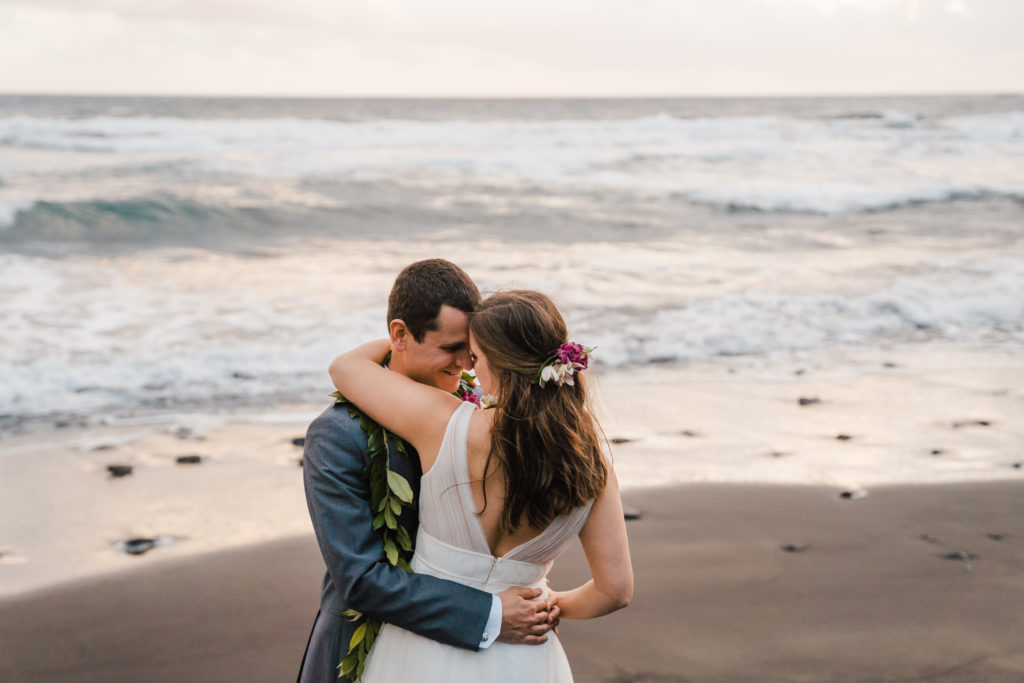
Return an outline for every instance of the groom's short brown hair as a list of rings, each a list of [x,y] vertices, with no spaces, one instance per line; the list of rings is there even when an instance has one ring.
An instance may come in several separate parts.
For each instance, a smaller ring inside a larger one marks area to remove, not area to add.
[[[464,271],[455,264],[443,259],[427,259],[410,264],[399,273],[391,290],[388,301],[387,323],[400,318],[418,343],[422,341],[427,331],[438,329],[437,319],[443,304],[471,314],[479,304],[481,299],[478,288]]]

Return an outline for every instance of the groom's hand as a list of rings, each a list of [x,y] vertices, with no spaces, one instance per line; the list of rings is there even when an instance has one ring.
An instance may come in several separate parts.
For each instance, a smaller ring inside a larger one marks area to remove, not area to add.
[[[543,591],[539,588],[511,588],[499,594],[502,604],[502,625],[499,640],[507,643],[536,645],[546,642],[549,628],[547,605],[541,597]]]

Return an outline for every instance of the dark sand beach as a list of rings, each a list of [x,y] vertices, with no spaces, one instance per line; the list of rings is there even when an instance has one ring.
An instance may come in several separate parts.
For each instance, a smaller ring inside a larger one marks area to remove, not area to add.
[[[629,527],[636,579],[635,599],[628,609],[592,622],[564,622],[560,634],[579,681],[1024,681],[1024,481],[976,484],[880,487],[859,500],[843,499],[835,488],[707,484],[625,492],[626,504],[642,513]],[[0,681],[293,681],[317,603],[322,562],[311,535],[242,548],[181,558],[138,557],[141,567],[5,599],[0,605]],[[554,588],[568,588],[588,576],[582,554],[577,548],[559,561],[551,577]]]

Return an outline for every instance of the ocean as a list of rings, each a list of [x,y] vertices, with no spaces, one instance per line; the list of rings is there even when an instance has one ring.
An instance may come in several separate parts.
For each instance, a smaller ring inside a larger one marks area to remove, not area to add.
[[[515,286],[539,289],[553,296],[566,314],[574,339],[597,348],[596,365],[610,374],[648,366],[775,367],[795,357],[842,357],[842,349],[943,346],[1024,350],[1024,95],[864,98],[427,100],[74,97],[5,95],[0,98],[0,430],[8,435],[71,425],[129,424],[171,414],[272,413],[282,405],[327,403],[327,364],[340,350],[385,333],[384,304],[392,279],[407,262],[438,255],[460,263],[486,292]]]

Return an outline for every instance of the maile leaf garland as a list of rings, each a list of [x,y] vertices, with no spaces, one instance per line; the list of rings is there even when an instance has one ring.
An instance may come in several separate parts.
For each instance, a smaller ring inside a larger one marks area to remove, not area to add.
[[[374,512],[373,529],[380,534],[388,562],[411,573],[412,541],[407,530],[397,522],[404,509],[414,509],[413,492],[410,484],[404,477],[390,469],[391,447],[407,456],[407,447],[402,439],[384,429],[367,416],[338,391],[330,395],[335,398],[337,405],[345,405],[351,416],[358,420],[367,438],[369,460],[364,468],[364,474],[369,482],[371,495],[371,508]],[[348,652],[339,665],[339,676],[356,682],[361,677],[369,651],[383,623],[356,610],[348,609],[343,614],[358,624],[349,644]]]

